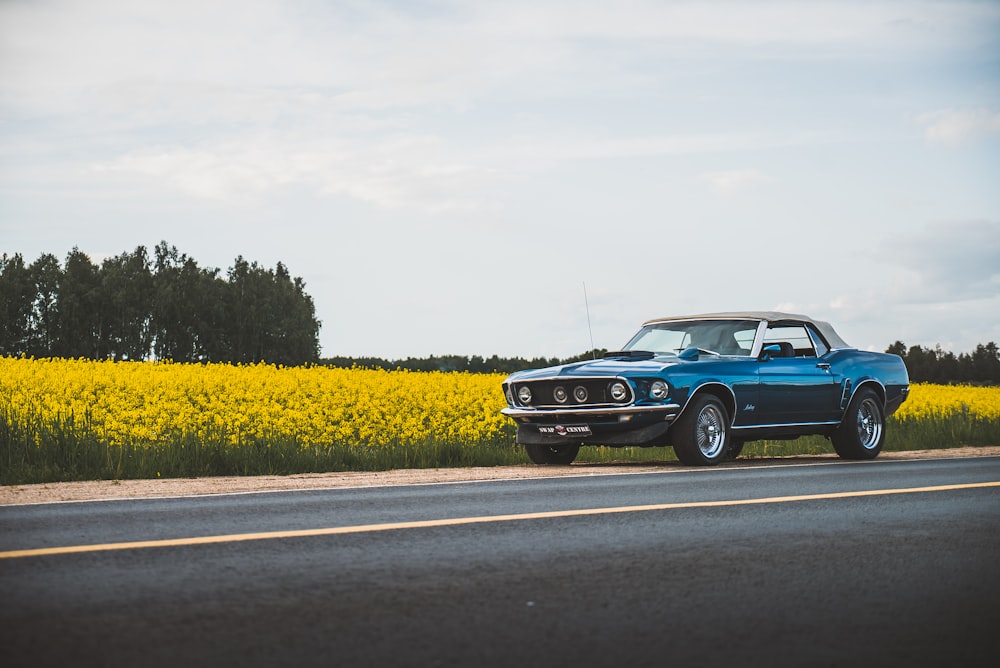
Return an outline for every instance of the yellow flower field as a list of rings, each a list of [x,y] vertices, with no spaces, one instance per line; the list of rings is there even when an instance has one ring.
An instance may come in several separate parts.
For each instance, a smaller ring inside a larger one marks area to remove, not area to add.
[[[265,364],[243,366],[47,359],[0,358],[0,484],[80,479],[283,473],[341,470],[381,470],[407,467],[472,466],[526,463],[525,454],[514,442],[515,425],[498,412],[504,407],[500,374],[441,373],[307,367],[284,368]],[[888,425],[887,449],[920,449],[975,445],[1000,445],[1000,388],[914,384],[909,398]],[[766,455],[832,451],[822,436],[790,442],[756,444]],[[647,451],[590,448],[581,459],[672,458],[668,448]]]
[[[236,445],[249,441],[293,441],[305,447],[341,444],[356,446],[417,445],[436,440],[470,446],[511,436],[511,427],[499,411],[504,405],[500,384],[503,376],[493,375],[304,367],[284,368],[263,364],[244,366],[46,359],[40,360],[0,358],[0,412],[17,422],[63,424],[73,430],[87,430],[109,445],[150,445],[192,436],[198,440]]]
[[[950,386],[919,383],[911,385],[910,395],[895,415],[896,419],[910,421],[931,418],[948,418],[956,414],[967,414],[977,419],[1000,422],[1000,387]]]

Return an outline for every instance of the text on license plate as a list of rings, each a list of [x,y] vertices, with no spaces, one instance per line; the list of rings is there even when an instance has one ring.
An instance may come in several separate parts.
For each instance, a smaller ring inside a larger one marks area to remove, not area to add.
[[[556,436],[591,436],[592,432],[589,425],[553,425],[555,426],[540,425],[538,428],[540,434]]]

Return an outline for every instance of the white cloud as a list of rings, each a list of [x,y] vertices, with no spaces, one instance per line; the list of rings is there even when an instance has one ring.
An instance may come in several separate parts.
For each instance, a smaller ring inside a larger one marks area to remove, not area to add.
[[[293,183],[395,209],[409,207],[424,211],[473,211],[494,206],[484,196],[494,178],[548,167],[560,161],[743,151],[837,141],[828,132],[788,129],[779,133],[727,127],[725,131],[648,128],[603,134],[584,123],[574,124],[572,101],[624,86],[640,91],[658,83],[645,72],[645,58],[670,60],[732,47],[757,56],[779,50],[852,53],[859,45],[889,43],[932,22],[943,35],[968,18],[947,18],[934,3],[866,5],[864,12],[851,3],[769,4],[631,1],[611,12],[601,2],[512,2],[497,6],[446,2],[427,7],[371,3],[296,5],[258,0],[145,6],[121,0],[2,6],[0,18],[0,114],[41,118],[59,127],[61,136],[47,150],[84,152],[65,142],[100,137],[92,163],[100,166],[99,174],[134,174],[158,180],[197,197],[245,201]],[[438,125],[440,118],[461,118],[464,111],[500,103],[522,110],[545,109],[535,136],[478,136],[471,144]],[[723,193],[766,183],[770,177],[755,170],[706,173],[704,178]]]
[[[391,137],[372,143],[329,137],[322,138],[260,135],[190,148],[179,146],[157,147],[139,150],[93,166],[95,172],[142,178],[152,183],[163,183],[192,196],[241,204],[250,203],[289,186],[307,186],[331,195],[344,195],[386,208],[413,208],[427,213],[470,212],[484,207],[480,192],[486,175],[482,169],[456,160],[441,141],[432,137]]]
[[[719,192],[728,193],[763,184],[770,183],[773,179],[763,172],[756,170],[732,170],[726,171],[709,172],[702,175],[702,179],[708,182]]]
[[[728,53],[718,49],[737,49],[743,58],[765,58],[792,53],[797,57],[855,58],[871,49],[903,59],[914,49],[971,49],[990,44],[1000,20],[1000,8],[992,3],[881,2],[780,2],[774,3],[629,1],[610,9],[606,3],[562,0],[485,3],[444,2],[415,9],[404,3],[285,3],[263,0],[139,4],[125,0],[96,0],[89,2],[2,3],[0,11],[0,93],[10,105],[55,111],[96,89],[121,82],[173,82],[322,89],[340,96],[340,102],[354,110],[431,104],[466,105],[508,94],[511,89],[529,89],[545,96],[547,88],[593,89],[618,80],[635,81],[636,58],[685,58]],[[605,49],[593,52],[594,39],[605,43]]]
[[[193,145],[160,145],[136,149],[93,164],[92,173],[144,178],[152,185],[163,184],[192,196],[241,204],[250,203],[288,186],[306,186],[331,196],[344,196],[388,208],[411,208],[427,213],[470,212],[496,209],[488,194],[500,179],[550,168],[563,161],[742,152],[795,145],[804,146],[828,141],[819,136],[755,135],[651,136],[609,140],[591,137],[539,140],[525,138],[504,146],[462,147],[445,137],[409,133],[386,127],[383,132],[336,133],[319,129],[314,132],[247,131],[236,138]],[[771,183],[774,179],[760,170],[729,170],[702,174],[702,179],[724,194]]]
[[[925,304],[950,303],[996,297],[1000,294],[1000,222],[988,221],[955,221],[933,223],[899,238],[883,241],[881,248],[880,258],[905,269],[907,274],[896,283],[894,298],[904,303]]]
[[[831,322],[843,338],[853,345],[864,349],[881,350],[897,339],[911,345],[933,346],[938,344],[956,352],[967,352],[977,344],[997,339],[1000,332],[1000,267],[1000,222],[982,221],[953,221],[933,223],[881,241],[874,245],[862,262],[868,267],[857,275],[871,278],[852,283],[847,291],[836,293],[826,302],[780,303],[778,310],[806,313]]]
[[[942,4],[931,2],[796,2],[791,0],[763,3],[749,3],[735,0],[660,2],[653,0],[630,0],[616,3],[612,12],[604,2],[572,0],[549,2],[525,0],[503,3],[500,14],[480,10],[477,23],[493,26],[491,31],[550,39],[569,38],[608,38],[657,41],[673,52],[690,49],[696,51],[706,47],[697,44],[745,46],[753,49],[752,57],[766,56],[787,48],[811,48],[826,54],[832,46],[844,56],[856,55],[859,47],[889,47],[894,50],[913,45],[927,46],[928,40],[940,44],[957,44],[970,39],[967,22],[972,19],[982,31],[975,43],[988,45],[990,37],[989,26],[997,24],[1000,14],[995,6],[974,2]]]
[[[925,127],[925,137],[928,142],[954,146],[970,142],[981,138],[1000,137],[1000,112],[986,109],[962,110],[947,109],[921,114],[916,121]]]

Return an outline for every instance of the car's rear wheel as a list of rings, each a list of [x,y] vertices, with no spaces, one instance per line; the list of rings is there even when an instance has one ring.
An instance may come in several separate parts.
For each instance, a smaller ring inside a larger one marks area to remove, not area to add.
[[[536,464],[551,465],[567,465],[573,462],[577,456],[580,448],[579,444],[571,445],[567,444],[561,445],[525,444],[526,451],[530,459]]]
[[[712,395],[702,394],[693,398],[682,414],[670,430],[672,442],[678,459],[686,465],[708,466],[717,464],[725,459],[729,450],[729,420],[728,413],[722,402]]]
[[[856,394],[850,404],[840,425],[831,437],[835,450],[841,458],[855,460],[867,460],[876,458],[883,447],[885,439],[885,423],[884,410],[877,394],[872,389],[862,388]]]

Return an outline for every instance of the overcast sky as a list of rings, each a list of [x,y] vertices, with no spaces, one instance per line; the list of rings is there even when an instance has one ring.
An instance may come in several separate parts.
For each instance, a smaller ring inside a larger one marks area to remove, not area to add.
[[[595,346],[617,348],[649,317],[728,310],[779,309],[829,320],[851,345],[881,350],[896,340],[964,352],[990,340],[1000,342],[1000,2],[691,2],[543,0],[466,1],[66,1],[0,0],[0,253],[61,257],[77,246],[95,261],[165,240],[206,267],[229,268],[238,254],[272,268],[279,260],[304,281],[321,320],[321,354],[391,358],[445,354],[565,357],[591,348],[584,284]]]

